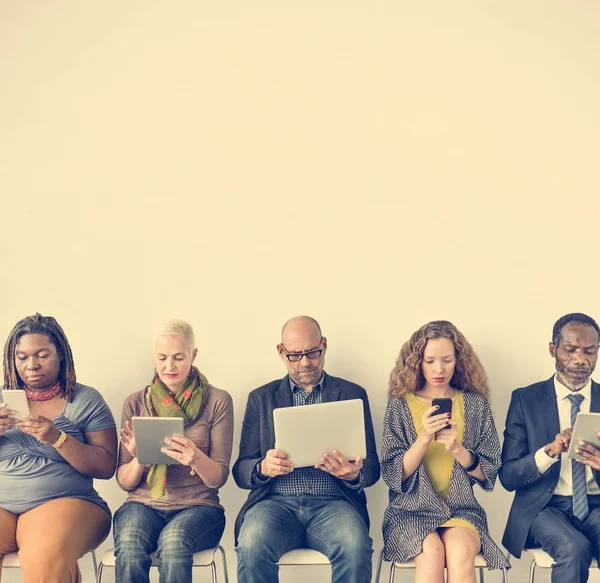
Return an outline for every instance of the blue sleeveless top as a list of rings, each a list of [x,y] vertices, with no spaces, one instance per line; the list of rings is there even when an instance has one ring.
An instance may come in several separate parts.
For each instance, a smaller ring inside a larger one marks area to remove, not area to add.
[[[83,475],[74,468],[51,446],[43,444],[33,437],[16,428],[8,431],[0,437],[0,508],[14,514],[21,514],[53,499],[64,497],[76,498],[89,501],[98,505],[110,514],[108,506],[93,488],[93,478]],[[100,393],[93,388],[76,383],[73,394],[73,402],[66,402],[62,414],[52,420],[58,429],[85,443],[84,433],[116,428],[112,413]]]

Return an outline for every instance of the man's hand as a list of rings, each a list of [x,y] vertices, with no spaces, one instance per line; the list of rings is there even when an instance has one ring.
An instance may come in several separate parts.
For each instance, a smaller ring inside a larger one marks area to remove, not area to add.
[[[363,464],[363,459],[359,456],[352,462],[347,459],[338,451],[334,450],[332,456],[328,453],[324,453],[319,464],[315,465],[316,468],[324,471],[336,477],[346,481],[353,481],[357,479]]]
[[[590,467],[595,470],[600,470],[600,450],[588,442],[584,441],[580,441],[577,448],[575,450],[576,453],[585,457],[585,460],[576,460],[581,463]],[[596,437],[600,438],[600,432],[598,432]]]
[[[573,431],[573,428],[567,428],[557,434],[554,441],[545,446],[544,450],[547,455],[553,458],[557,457],[562,453],[568,450]]]
[[[275,477],[288,474],[292,472],[294,468],[294,464],[289,458],[288,454],[283,451],[276,449],[267,450],[266,457],[261,461],[260,472],[263,476],[270,477]]]

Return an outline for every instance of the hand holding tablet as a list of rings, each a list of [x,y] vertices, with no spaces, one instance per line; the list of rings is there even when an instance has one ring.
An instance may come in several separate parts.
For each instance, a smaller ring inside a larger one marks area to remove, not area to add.
[[[600,431],[600,413],[579,413],[576,419],[575,425],[567,454],[569,458],[576,459],[585,463],[595,469],[600,469],[600,439],[598,435]],[[583,446],[580,442],[584,442]]]
[[[144,464],[170,464],[181,463],[181,459],[174,455],[169,455],[162,450],[169,448],[164,439],[170,439],[177,435],[182,436],[184,431],[184,423],[182,418],[178,417],[133,417],[133,437],[139,463]]]

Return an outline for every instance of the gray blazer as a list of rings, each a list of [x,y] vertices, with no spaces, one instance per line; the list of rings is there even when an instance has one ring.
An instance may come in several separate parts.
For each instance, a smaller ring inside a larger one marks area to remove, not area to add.
[[[464,519],[473,524],[481,537],[483,554],[489,569],[509,568],[508,562],[489,534],[486,515],[474,496],[472,485],[477,484],[487,491],[492,491],[500,463],[500,445],[493,418],[487,399],[478,393],[471,391],[464,391],[465,422],[463,446],[479,455],[485,481],[479,482],[464,471],[458,463],[454,464],[447,502],[437,495],[423,464],[407,479],[403,479],[403,456],[417,438],[415,427],[405,399],[390,398],[385,412],[381,461],[382,475],[389,488],[389,504],[385,512],[383,521],[384,557],[387,561],[404,562],[422,552],[422,542],[427,535],[433,532],[452,516]]]
[[[252,506],[269,494],[272,480],[266,483],[255,481],[254,467],[265,457],[267,450],[274,448],[275,436],[273,421],[273,409],[292,406],[293,399],[288,375],[282,379],[273,381],[251,392],[249,396],[242,427],[239,456],[231,471],[237,485],[242,488],[251,490],[248,499],[239,512],[235,525],[235,535],[236,543],[245,512]],[[322,396],[324,402],[355,399],[359,398],[363,401],[367,451],[367,455],[363,462],[362,473],[365,487],[371,486],[379,479],[380,471],[368,398],[364,388],[340,378],[330,376],[325,373],[325,382]],[[340,490],[348,501],[358,510],[368,527],[369,521],[366,505],[366,497],[364,491],[358,491],[347,488],[336,478],[340,485]]]

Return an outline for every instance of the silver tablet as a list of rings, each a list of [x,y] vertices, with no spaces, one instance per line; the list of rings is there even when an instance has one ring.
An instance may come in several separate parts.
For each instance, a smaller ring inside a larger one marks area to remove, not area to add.
[[[334,448],[350,461],[358,457],[366,458],[366,443],[363,404],[362,399],[354,399],[318,404],[274,409],[273,414],[276,441],[275,448],[286,452],[297,467],[313,466],[319,463],[323,452],[333,453]]]
[[[138,460],[141,464],[178,464],[178,461],[161,452],[161,448],[166,447],[164,440],[166,437],[170,438],[175,434],[183,435],[184,429],[184,423],[182,418],[176,417],[132,417]]]
[[[585,459],[583,456],[576,454],[574,450],[579,447],[579,441],[583,440],[600,449],[600,439],[596,436],[600,429],[600,413],[579,413],[577,416],[569,449],[567,454],[569,458],[580,459]]]

